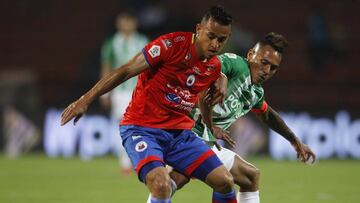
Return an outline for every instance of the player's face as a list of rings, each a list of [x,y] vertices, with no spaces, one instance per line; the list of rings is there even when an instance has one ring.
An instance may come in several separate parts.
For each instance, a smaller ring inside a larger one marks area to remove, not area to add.
[[[137,27],[137,23],[136,19],[135,19],[131,17],[125,17],[121,16],[117,18],[116,23],[116,28],[120,31],[124,33],[128,33],[128,34],[133,32],[136,31]]]
[[[261,46],[258,43],[254,48],[249,51],[248,54],[247,58],[249,62],[250,69],[252,82],[254,84],[261,84],[271,78],[277,71],[279,67],[282,58],[281,53],[280,53],[275,50],[270,46],[269,45]]]
[[[204,21],[197,25],[196,30],[197,34],[196,41],[196,46],[197,52],[200,58],[210,58],[215,55],[219,54],[222,49],[228,40],[230,36],[231,32],[231,25],[221,25],[211,18],[209,20],[204,22]]]

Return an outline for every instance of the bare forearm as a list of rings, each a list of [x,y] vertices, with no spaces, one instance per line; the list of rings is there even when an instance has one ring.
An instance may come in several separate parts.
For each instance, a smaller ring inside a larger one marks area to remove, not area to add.
[[[84,94],[84,98],[88,104],[90,103],[96,98],[110,91],[123,82],[128,79],[129,74],[127,73],[125,69],[123,70],[121,69],[117,70],[117,69],[112,71],[99,80],[88,92]]]
[[[134,76],[138,74],[147,68],[148,68],[148,65],[145,60],[142,54],[137,54],[135,57],[126,64],[119,68],[115,69],[111,71],[100,79],[88,92],[83,95],[83,100],[88,104],[89,104],[96,98],[110,91],[125,81]]]
[[[296,137],[296,136],[290,129],[283,120],[278,113],[269,106],[268,105],[268,109],[266,113],[262,114],[257,114],[258,117],[266,124],[272,129],[278,133],[290,142],[296,151],[298,158],[304,163],[310,160],[312,160],[312,164],[316,160],[316,156],[307,145],[303,144],[300,139]]]
[[[101,65],[101,69],[100,78],[101,78],[110,73],[112,69],[111,63],[107,62],[103,62]]]
[[[265,124],[273,130],[278,133],[286,139],[291,143],[294,143],[295,140],[297,140],[297,138],[295,135],[276,111],[274,110],[269,106],[268,108],[269,108],[267,112],[258,116]]]

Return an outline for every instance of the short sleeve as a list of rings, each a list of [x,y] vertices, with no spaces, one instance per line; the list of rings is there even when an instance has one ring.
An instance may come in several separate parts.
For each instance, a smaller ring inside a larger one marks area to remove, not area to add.
[[[267,111],[268,107],[268,105],[266,101],[265,100],[264,90],[263,89],[259,87],[260,88],[256,88],[256,93],[259,97],[259,98],[258,102],[254,105],[251,111],[255,113],[262,114],[260,113],[265,113]]]
[[[145,46],[142,51],[148,64],[152,67],[170,60],[174,52],[174,44],[172,41],[173,35],[172,33],[161,36],[146,45]]]

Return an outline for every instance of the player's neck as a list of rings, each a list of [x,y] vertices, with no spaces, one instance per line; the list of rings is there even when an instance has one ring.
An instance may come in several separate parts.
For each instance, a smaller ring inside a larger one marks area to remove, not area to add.
[[[195,39],[194,48],[195,46],[195,51],[197,59],[199,59],[201,61],[206,61],[208,60],[204,55],[199,46],[197,44]]]

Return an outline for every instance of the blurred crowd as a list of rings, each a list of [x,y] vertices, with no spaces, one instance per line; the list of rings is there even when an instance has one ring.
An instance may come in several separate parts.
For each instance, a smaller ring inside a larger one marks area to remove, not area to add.
[[[13,157],[34,147],[41,148],[41,135],[45,113],[50,108],[60,108],[90,87],[100,76],[121,65],[142,49],[147,42],[164,33],[175,31],[191,31],[205,9],[217,1],[201,1],[195,2],[188,0],[175,3],[163,0],[149,1],[141,0],[133,1],[129,0],[117,1],[113,0],[102,3],[80,1],[89,7],[83,9],[81,3],[52,3],[45,1],[41,3],[31,4],[24,1],[4,3],[2,15],[10,15],[2,20],[7,30],[0,35],[0,53],[5,57],[0,64],[0,88],[1,92],[0,105],[0,148],[5,149],[9,156]],[[316,114],[325,114],[343,109],[348,110],[355,116],[360,115],[357,107],[360,97],[355,95],[360,86],[357,76],[359,64],[353,62],[359,54],[358,46],[353,46],[360,41],[360,28],[355,19],[359,19],[359,14],[350,11],[360,7],[358,1],[344,1],[338,2],[317,1],[289,2],[284,0],[272,5],[265,1],[253,3],[242,1],[224,2],[225,6],[230,8],[235,19],[231,38],[224,51],[245,55],[258,38],[271,31],[283,32],[290,41],[290,48],[279,75],[266,88],[272,101],[284,111],[312,111]],[[113,118],[115,127],[127,104],[136,81],[129,81],[125,85],[102,98],[91,113],[106,115]],[[265,134],[261,126],[253,127],[248,118],[236,123],[240,126],[247,125],[254,136],[249,136],[249,131],[239,128],[235,132],[244,136],[237,138],[253,148],[246,151],[237,151],[241,154],[251,153],[255,149],[261,150]],[[284,102],[284,95],[289,98]]]

